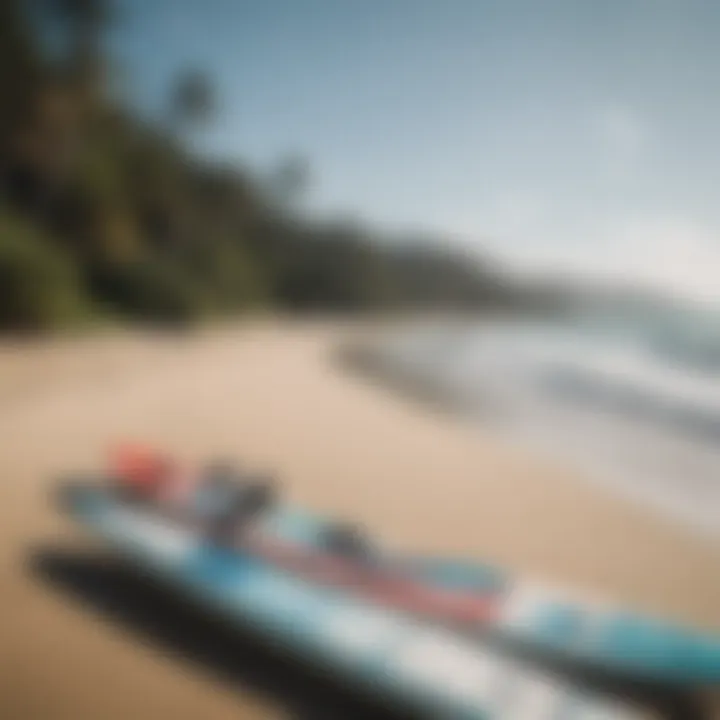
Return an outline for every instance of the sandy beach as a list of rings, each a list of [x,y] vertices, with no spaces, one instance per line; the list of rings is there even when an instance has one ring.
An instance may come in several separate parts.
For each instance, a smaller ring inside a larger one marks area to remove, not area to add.
[[[270,321],[179,336],[120,335],[94,339],[51,341],[0,348],[0,578],[4,611],[0,619],[0,717],[9,720],[200,718],[207,720],[302,717],[276,690],[251,681],[245,686],[220,681],[197,664],[184,661],[94,612],[33,570],[33,559],[48,558],[48,548],[82,545],[76,532],[55,514],[47,494],[59,474],[98,467],[108,446],[119,439],[143,439],[191,461],[218,455],[277,473],[292,500],[361,521],[399,546],[494,559],[529,574],[613,596],[639,607],[697,624],[720,628],[720,551],[709,542],[687,532],[527,453],[512,452],[483,437],[475,426],[396,395],[340,368],[330,352],[347,329],[326,325],[289,325]]]

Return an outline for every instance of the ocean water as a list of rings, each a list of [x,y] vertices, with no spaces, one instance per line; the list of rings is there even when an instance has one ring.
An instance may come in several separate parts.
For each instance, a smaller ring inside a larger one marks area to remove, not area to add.
[[[606,487],[700,533],[720,537],[720,321],[715,326],[714,316],[680,313],[649,318],[592,316],[554,323],[505,322],[415,327],[377,348],[382,364],[450,397],[477,423],[480,432],[493,434],[503,443],[532,449],[536,455],[577,471],[578,476]]]

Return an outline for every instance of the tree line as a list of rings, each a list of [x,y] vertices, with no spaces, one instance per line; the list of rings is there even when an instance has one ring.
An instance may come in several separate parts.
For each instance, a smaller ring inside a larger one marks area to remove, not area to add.
[[[449,250],[441,239],[404,238],[399,243],[357,223],[310,220],[297,211],[295,201],[308,181],[308,165],[298,158],[283,163],[269,185],[244,167],[209,160],[193,154],[188,137],[195,127],[211,119],[216,105],[212,83],[198,70],[180,72],[168,92],[166,119],[149,122],[112,90],[114,67],[107,51],[107,34],[117,10],[108,0],[1,0],[0,5],[0,330],[49,330],[78,322],[107,319],[183,323],[267,306],[286,311],[329,310],[366,312],[398,308],[478,308],[512,301],[508,287],[494,271]]]

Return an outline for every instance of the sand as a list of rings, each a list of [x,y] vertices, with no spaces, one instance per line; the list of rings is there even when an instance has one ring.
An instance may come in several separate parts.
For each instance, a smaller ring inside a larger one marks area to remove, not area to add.
[[[84,340],[47,341],[0,349],[0,586],[4,611],[0,617],[0,719],[13,720],[196,718],[207,720],[320,716],[297,709],[324,701],[285,693],[263,679],[244,682],[241,668],[228,683],[219,681],[205,663],[187,661],[90,607],[48,577],[47,567],[62,565],[64,547],[86,552],[74,529],[55,514],[47,491],[58,474],[97,467],[107,446],[119,438],[141,438],[191,461],[219,455],[278,473],[293,500],[364,522],[401,546],[494,559],[526,573],[617,597],[643,608],[702,625],[720,627],[720,552],[712,544],[531,455],[500,447],[466,421],[431,410],[340,369],[329,352],[347,330],[331,326],[260,322],[239,328],[214,329],[187,336],[126,335]],[[303,688],[311,681],[295,677],[287,681]]]

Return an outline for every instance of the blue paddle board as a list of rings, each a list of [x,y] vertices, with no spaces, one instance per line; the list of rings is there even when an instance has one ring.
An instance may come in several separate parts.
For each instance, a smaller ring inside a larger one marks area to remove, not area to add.
[[[121,555],[228,620],[252,627],[293,654],[322,666],[371,691],[415,711],[422,717],[474,720],[637,720],[642,716],[633,709],[609,699],[591,697],[556,676],[488,650],[479,643],[445,629],[304,580],[244,551],[222,549],[205,541],[187,528],[144,511],[116,503],[109,494],[79,487],[64,495],[63,508],[74,520]]]

